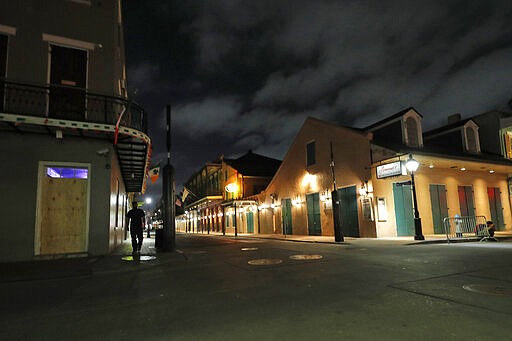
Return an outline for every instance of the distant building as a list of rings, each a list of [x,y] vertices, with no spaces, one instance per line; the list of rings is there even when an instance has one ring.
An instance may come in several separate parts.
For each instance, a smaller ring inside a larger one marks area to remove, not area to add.
[[[265,189],[280,165],[281,161],[248,151],[249,152],[236,159],[230,159],[222,157],[217,161],[207,164],[187,181],[185,185],[185,191],[189,193],[185,201],[186,215],[178,218],[178,229],[183,231],[208,233],[211,231],[227,233],[257,233],[258,229],[257,222],[257,202],[254,197]]]
[[[126,73],[120,0],[47,0],[3,1],[0,10],[0,154],[2,158],[0,169],[0,186],[4,200],[3,207],[4,213],[0,223],[0,261],[29,260],[35,258],[85,254],[98,255],[107,253],[121,243],[126,236],[125,217],[130,194],[144,191],[146,173],[151,151],[150,139],[147,135],[147,116],[143,109],[129,100],[126,87]]]

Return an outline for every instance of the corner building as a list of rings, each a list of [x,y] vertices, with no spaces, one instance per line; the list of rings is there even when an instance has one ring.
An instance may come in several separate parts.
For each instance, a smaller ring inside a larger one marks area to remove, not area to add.
[[[127,93],[122,20],[120,0],[22,0],[2,2],[0,10],[0,152],[3,160],[0,169],[0,187],[5,200],[3,207],[5,213],[0,224],[0,262],[83,255],[99,255],[109,253],[126,238],[125,215],[131,194],[144,191],[147,168],[151,152],[151,142],[147,134],[147,116],[143,108],[129,100]]]

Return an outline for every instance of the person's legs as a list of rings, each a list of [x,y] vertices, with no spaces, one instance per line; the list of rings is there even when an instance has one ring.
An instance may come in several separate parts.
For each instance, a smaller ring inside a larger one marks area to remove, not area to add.
[[[142,228],[137,231],[138,243],[137,248],[138,246],[137,250],[140,251],[143,243],[143,232]]]
[[[136,252],[138,248],[137,241],[137,233],[134,228],[131,228],[130,230],[132,246],[132,252]]]

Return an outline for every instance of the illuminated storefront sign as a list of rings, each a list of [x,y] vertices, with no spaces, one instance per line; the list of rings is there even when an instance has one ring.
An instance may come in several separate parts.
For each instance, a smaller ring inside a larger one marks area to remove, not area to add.
[[[404,163],[400,161],[398,161],[391,163],[378,166],[377,166],[376,170],[377,174],[377,178],[380,179],[389,177],[402,175],[406,175],[407,173]]]

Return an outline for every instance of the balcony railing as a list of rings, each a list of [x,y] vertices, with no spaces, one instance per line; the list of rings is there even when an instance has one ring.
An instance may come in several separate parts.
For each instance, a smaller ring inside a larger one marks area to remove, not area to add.
[[[77,121],[115,125],[120,114],[124,111],[120,125],[132,128],[147,133],[147,114],[141,106],[125,98],[94,93],[82,88],[58,85],[40,85],[16,82],[0,79],[0,112],[40,117],[61,119]]]

